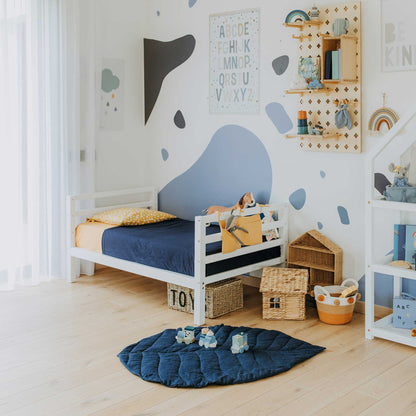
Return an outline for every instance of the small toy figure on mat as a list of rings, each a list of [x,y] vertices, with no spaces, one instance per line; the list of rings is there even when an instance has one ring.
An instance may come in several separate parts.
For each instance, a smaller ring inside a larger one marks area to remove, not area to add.
[[[335,123],[337,128],[340,129],[344,127],[345,125],[350,131],[352,127],[352,122],[351,117],[348,110],[348,106],[349,100],[347,99],[342,100],[342,102],[337,99],[336,98],[335,103],[337,105],[338,109],[335,114]]]
[[[248,350],[249,346],[247,340],[247,336],[248,335],[243,332],[239,333],[241,334],[237,334],[232,337],[232,342],[231,351],[233,354],[242,353]]]
[[[231,211],[237,209],[244,209],[256,206],[256,202],[252,193],[250,192],[246,192],[235,205],[231,207],[217,206],[211,206],[202,212],[208,215],[210,215],[219,212],[219,213]]]
[[[184,343],[188,345],[194,342],[195,341],[195,337],[194,333],[195,329],[193,326],[186,326],[182,331],[182,329],[177,332],[177,334],[176,339],[178,343]]]
[[[215,348],[217,345],[217,341],[215,337],[214,332],[208,328],[202,328],[200,337],[199,342],[199,346],[203,346],[206,348]]]
[[[388,167],[389,171],[395,173],[394,182],[392,186],[403,187],[409,186],[408,183],[408,172],[410,167],[409,163],[407,166],[403,167],[399,165],[395,166],[394,163],[390,163]]]

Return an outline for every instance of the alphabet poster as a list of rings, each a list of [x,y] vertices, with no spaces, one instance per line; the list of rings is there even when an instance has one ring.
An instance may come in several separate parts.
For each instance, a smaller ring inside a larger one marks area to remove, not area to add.
[[[382,20],[381,24],[382,28],[382,70],[386,72],[395,71],[412,70],[416,70],[416,26],[414,23],[414,16],[416,13],[416,2],[413,0],[382,0],[381,4],[382,6]]]
[[[251,114],[259,112],[259,24],[260,14],[258,9],[251,9],[242,11],[210,16],[210,113]]]
[[[103,59],[102,61],[100,91],[100,126],[102,129],[113,130],[122,130],[124,126],[124,61],[116,59]]]

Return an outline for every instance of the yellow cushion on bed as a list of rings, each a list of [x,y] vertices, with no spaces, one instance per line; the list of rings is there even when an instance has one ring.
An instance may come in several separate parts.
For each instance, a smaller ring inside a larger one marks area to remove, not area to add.
[[[117,208],[117,209],[101,212],[103,213],[96,214],[89,218],[88,221],[94,221],[118,226],[135,225],[142,225],[160,222],[176,218],[176,217],[170,214],[144,208]]]

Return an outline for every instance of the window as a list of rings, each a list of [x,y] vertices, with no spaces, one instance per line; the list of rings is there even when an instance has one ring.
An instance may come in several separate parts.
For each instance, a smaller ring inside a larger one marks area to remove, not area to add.
[[[270,298],[269,303],[270,301],[270,308],[276,309],[280,309],[280,297],[273,297],[275,298]]]

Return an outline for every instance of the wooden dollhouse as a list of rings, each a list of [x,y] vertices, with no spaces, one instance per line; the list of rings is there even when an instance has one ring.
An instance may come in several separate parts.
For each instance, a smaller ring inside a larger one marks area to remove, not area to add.
[[[263,298],[263,319],[288,320],[301,320],[305,319],[305,297],[308,286],[308,271],[305,269],[293,269],[270,267],[265,267],[263,271],[260,288]]]
[[[342,283],[342,259],[343,253],[341,248],[326,237],[317,230],[310,230],[289,244],[287,261],[288,267],[303,267],[309,269],[309,290],[312,290],[314,285],[337,285]]]

